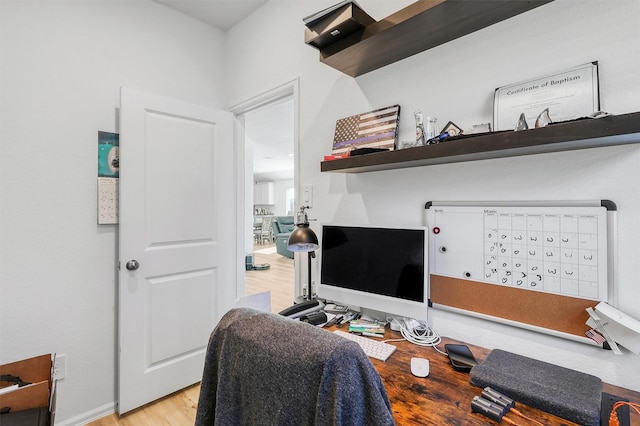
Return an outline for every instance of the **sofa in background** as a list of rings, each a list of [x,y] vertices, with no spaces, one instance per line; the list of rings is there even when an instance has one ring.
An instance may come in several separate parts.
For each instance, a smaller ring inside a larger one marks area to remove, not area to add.
[[[273,234],[275,241],[277,253],[285,257],[294,258],[294,253],[287,249],[289,236],[295,227],[294,216],[275,216],[272,222]]]

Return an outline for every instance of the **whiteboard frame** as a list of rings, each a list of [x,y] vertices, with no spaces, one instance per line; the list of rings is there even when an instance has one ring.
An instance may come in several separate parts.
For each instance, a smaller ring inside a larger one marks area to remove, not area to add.
[[[607,266],[607,300],[603,301],[615,306],[617,301],[615,289],[615,272],[617,268],[616,253],[616,246],[617,224],[616,218],[617,206],[613,201],[605,199],[601,200],[585,200],[563,201],[548,200],[528,201],[429,201],[425,203],[424,224],[430,229],[428,217],[430,208],[439,206],[446,207],[515,207],[519,208],[534,207],[604,207],[606,211],[607,240],[606,238],[607,252],[606,260]],[[427,274],[429,281],[429,306],[474,317],[483,319],[563,338],[583,343],[597,345],[592,339],[576,335],[504,318],[432,302],[430,282],[432,271]],[[431,266],[431,258],[428,262]]]

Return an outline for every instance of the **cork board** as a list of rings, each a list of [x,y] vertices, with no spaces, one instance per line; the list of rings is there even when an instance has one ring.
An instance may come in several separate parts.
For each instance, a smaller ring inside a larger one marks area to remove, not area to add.
[[[505,203],[426,203],[426,222],[429,229],[429,300],[431,304],[454,308],[464,313],[485,315],[491,319],[502,320],[582,337],[589,327],[584,324],[589,317],[585,310],[609,299],[611,273],[610,262],[610,216],[615,209],[614,203],[599,201],[561,205],[550,203],[520,203],[516,205]]]
[[[583,337],[585,332],[590,328],[585,323],[589,317],[585,309],[597,305],[595,301],[537,292],[531,292],[515,288],[501,288],[495,285],[446,277],[430,275],[430,300],[434,303],[447,306],[531,325]]]

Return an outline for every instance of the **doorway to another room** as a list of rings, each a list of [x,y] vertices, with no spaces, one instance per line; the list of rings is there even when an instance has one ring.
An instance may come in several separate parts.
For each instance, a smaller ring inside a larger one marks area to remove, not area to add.
[[[292,304],[295,296],[295,272],[293,254],[286,249],[287,234],[292,230],[295,214],[295,116],[294,111],[295,101],[292,87],[284,93],[278,93],[274,96],[268,96],[256,105],[245,108],[239,116],[244,125],[245,171],[245,250],[245,296],[270,291],[271,312],[278,312]]]

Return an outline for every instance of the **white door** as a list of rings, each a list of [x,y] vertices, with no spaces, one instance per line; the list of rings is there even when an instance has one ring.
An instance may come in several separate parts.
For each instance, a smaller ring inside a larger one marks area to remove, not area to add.
[[[220,318],[234,304],[237,272],[236,257],[236,181],[232,113],[123,88],[121,92],[120,175],[119,368],[119,412],[123,413],[197,382],[201,379],[206,347],[209,335]]]

